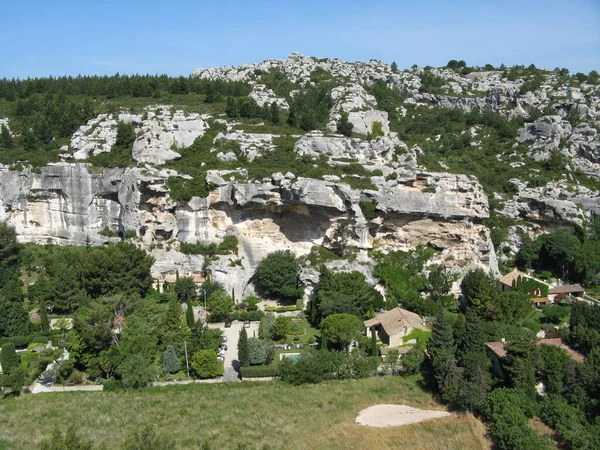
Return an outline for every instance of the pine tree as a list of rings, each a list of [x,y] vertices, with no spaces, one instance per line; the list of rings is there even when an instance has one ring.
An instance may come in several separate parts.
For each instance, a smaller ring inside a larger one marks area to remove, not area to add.
[[[394,72],[396,72],[398,70],[398,66],[396,62],[394,62],[396,61],[392,62],[391,66],[391,70]]]
[[[239,335],[238,346],[238,359],[242,366],[249,366],[249,355],[248,338],[247,333],[245,328],[242,329]]]
[[[162,367],[164,372],[169,373],[177,373],[180,369],[180,363],[176,353],[172,345],[167,345],[163,353],[162,358]]]
[[[238,108],[235,100],[232,96],[227,98],[226,109],[226,113],[229,118],[235,118],[239,116]]]
[[[40,313],[41,327],[42,331],[47,331],[51,328],[50,327],[47,311],[45,303],[42,302],[40,306]]]
[[[279,124],[280,122],[280,111],[279,107],[276,102],[272,102],[270,106],[270,120],[275,124]]]
[[[3,373],[8,375],[12,369],[19,366],[20,360],[17,354],[15,349],[14,344],[10,342],[3,344],[1,353],[0,354],[0,364],[2,365]]]
[[[187,324],[190,329],[194,326],[195,322],[194,313],[192,305],[191,299],[189,296],[187,300],[186,318]]]
[[[353,125],[348,119],[348,113],[346,112],[342,112],[341,115],[340,119],[337,124],[337,132],[345,136],[349,137],[352,135],[353,129]]]
[[[5,124],[2,124],[0,128],[0,148],[8,149],[12,148],[14,144],[13,139],[8,128]]]

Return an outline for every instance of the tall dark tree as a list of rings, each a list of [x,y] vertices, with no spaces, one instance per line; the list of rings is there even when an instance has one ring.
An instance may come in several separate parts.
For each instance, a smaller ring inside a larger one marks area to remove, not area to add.
[[[242,328],[239,335],[238,344],[238,360],[242,366],[249,366],[249,357],[248,336],[245,328]]]
[[[3,123],[0,127],[0,148],[9,149],[13,148],[14,144],[13,138],[8,127],[4,124]]]
[[[337,123],[337,132],[343,135],[348,137],[352,136],[352,134],[354,126],[350,121],[349,123],[348,113],[344,111],[344,112],[341,113],[341,116]]]
[[[186,318],[187,324],[190,329],[194,327],[195,323],[194,313],[192,305],[191,298],[188,297],[187,301],[186,314]]]
[[[279,124],[281,119],[280,109],[276,102],[272,102],[270,106],[269,117],[270,121],[274,123],[275,124]]]
[[[8,342],[2,345],[2,349],[0,353],[0,361],[4,374],[8,374],[15,368],[19,366],[20,362],[19,356],[17,355],[14,344],[10,342]]]
[[[47,331],[50,329],[50,325],[47,310],[45,303],[41,303],[43,304],[40,304],[40,314],[41,328],[43,331]]]

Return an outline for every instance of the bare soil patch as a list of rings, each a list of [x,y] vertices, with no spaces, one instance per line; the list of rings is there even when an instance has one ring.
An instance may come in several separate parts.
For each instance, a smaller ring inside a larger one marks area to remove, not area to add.
[[[381,428],[399,426],[417,423],[432,419],[450,416],[450,412],[431,410],[423,410],[405,405],[379,404],[362,410],[356,418],[356,422],[361,425]]]

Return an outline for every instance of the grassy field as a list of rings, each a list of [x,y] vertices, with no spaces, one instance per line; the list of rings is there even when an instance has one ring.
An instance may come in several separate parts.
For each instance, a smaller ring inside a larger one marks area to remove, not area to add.
[[[278,382],[174,386],[130,392],[66,393],[31,395],[0,401],[0,449],[35,449],[41,440],[49,437],[55,428],[65,429],[70,424],[75,424],[83,435],[111,448],[120,448],[124,438],[132,429],[150,423],[158,431],[168,433],[176,439],[178,448],[197,448],[207,440],[214,449],[237,448],[240,443],[250,448],[289,449],[385,449],[400,448],[423,449],[474,449],[489,448],[484,425],[471,416],[455,416],[403,427],[384,429],[367,428],[355,424],[354,419],[359,411],[366,407],[381,403],[407,404],[415,407],[440,409],[429,394],[418,386],[419,375],[410,378],[391,377],[341,381],[295,387]]]

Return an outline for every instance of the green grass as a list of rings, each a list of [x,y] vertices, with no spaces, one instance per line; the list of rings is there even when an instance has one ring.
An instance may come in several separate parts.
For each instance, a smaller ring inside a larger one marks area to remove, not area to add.
[[[304,329],[304,333],[299,335],[295,335],[289,334],[286,339],[286,344],[302,343],[307,344],[312,336],[316,341],[320,335],[320,330],[312,327],[306,318],[300,320],[296,319],[293,320],[292,324],[297,324],[299,327]],[[293,340],[296,336],[300,339],[296,341]]]
[[[590,286],[585,288],[585,290],[586,294],[596,299],[600,300],[600,285],[596,285],[594,286]]]
[[[421,330],[415,329],[409,334],[403,337],[403,342],[406,343],[409,341],[413,339],[417,339],[422,343],[426,345],[431,335],[431,331],[425,330]]]
[[[235,384],[204,384],[155,388],[138,391],[85,393],[81,392],[26,395],[0,402],[0,439],[10,443],[9,449],[35,449],[41,440],[49,438],[56,427],[63,430],[73,423],[86,437],[111,448],[121,448],[125,436],[134,428],[151,423],[157,431],[168,433],[176,440],[176,448],[198,448],[201,442],[209,441],[214,449],[237,448],[238,444],[246,444],[250,448],[260,448],[267,443],[271,449],[292,449],[375,448],[367,442],[378,437],[381,429],[368,429],[355,424],[354,419],[359,411],[374,404],[387,403],[406,404],[420,408],[441,409],[427,392],[420,388],[420,376],[403,377],[402,376],[328,382],[318,385],[306,385],[293,387],[281,382],[247,382]],[[404,429],[394,429],[398,439],[410,439],[415,444],[411,448],[460,448],[482,448],[476,442],[484,441],[481,423],[457,415],[449,421],[427,422]],[[361,444],[354,444],[345,437],[348,433]],[[473,426],[479,427],[474,438]],[[464,437],[457,441],[452,435]],[[334,442],[330,441],[331,436],[337,436]],[[389,446],[376,448],[394,448]]]

